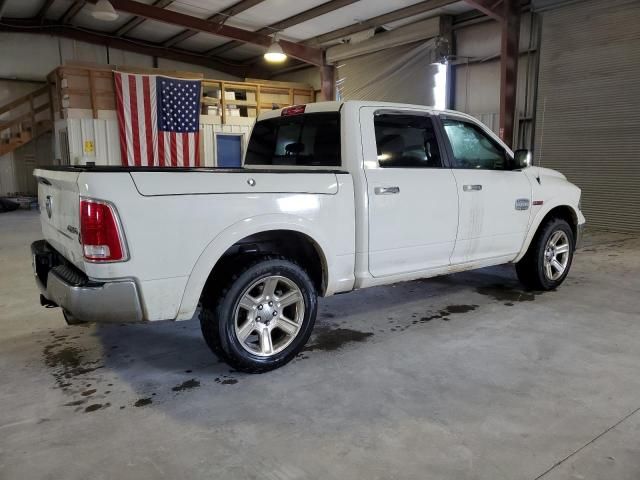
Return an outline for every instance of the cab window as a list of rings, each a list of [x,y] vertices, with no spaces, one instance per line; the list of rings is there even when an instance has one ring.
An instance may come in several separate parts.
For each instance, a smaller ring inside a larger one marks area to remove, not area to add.
[[[510,170],[512,163],[510,158],[505,150],[479,126],[470,122],[448,118],[443,118],[443,125],[452,150],[456,168],[471,169]]]
[[[318,166],[340,166],[340,135],[339,112],[327,112],[325,113],[311,113],[302,115],[278,117],[257,122],[253,128],[247,149],[244,165]]]
[[[425,115],[382,113],[376,115],[374,119],[378,165],[383,168],[442,168],[441,158],[434,127],[431,118]]]

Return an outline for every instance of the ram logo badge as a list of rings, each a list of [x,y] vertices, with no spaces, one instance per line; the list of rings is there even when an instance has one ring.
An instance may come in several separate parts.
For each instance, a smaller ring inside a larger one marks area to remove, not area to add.
[[[518,210],[528,210],[529,208],[530,203],[529,199],[517,199],[515,203],[515,209]]]

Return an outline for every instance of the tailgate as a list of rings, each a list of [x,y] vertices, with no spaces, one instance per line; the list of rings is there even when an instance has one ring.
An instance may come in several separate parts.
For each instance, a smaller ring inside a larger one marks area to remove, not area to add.
[[[82,249],[79,240],[79,193],[77,183],[79,172],[36,169],[34,175],[38,181],[38,197],[42,230],[45,239],[60,253],[79,268],[83,269]]]

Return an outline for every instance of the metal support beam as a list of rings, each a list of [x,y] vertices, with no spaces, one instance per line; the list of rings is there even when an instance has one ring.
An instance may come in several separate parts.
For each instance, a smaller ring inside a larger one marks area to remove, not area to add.
[[[271,43],[271,37],[224,24],[213,24],[207,20],[141,3],[133,0],[110,0],[116,10],[159,22],[177,26],[196,31],[203,32],[261,46],[268,47]],[[287,55],[317,66],[322,65],[322,50],[289,41],[281,40],[280,44]]]
[[[323,100],[328,101],[335,100],[335,67],[331,65],[325,65],[320,67],[321,81],[321,93]]]
[[[236,64],[178,49],[171,49],[135,40],[131,40],[119,37],[115,37],[98,32],[94,32],[69,26],[53,24],[40,25],[39,21],[16,19],[4,19],[0,25],[0,31],[28,33],[35,33],[53,35],[138,53],[155,57],[160,57],[207,67],[225,72],[238,77],[245,78],[247,71],[247,66]]]
[[[67,24],[71,22],[75,16],[79,13],[81,9],[85,6],[86,2],[85,0],[76,0],[67,10],[60,19],[59,22],[63,24]]]
[[[360,0],[331,0],[313,8],[309,9],[280,21],[258,30],[257,33],[268,35],[291,27],[352,4]],[[208,55],[218,55],[241,45],[241,42],[233,41],[214,48],[206,52]]]
[[[504,8],[501,8],[505,2],[502,0],[465,0],[467,4],[468,4],[486,15],[496,20],[501,21],[504,19]]]
[[[518,0],[504,0],[502,7],[503,11],[503,20],[501,24],[501,72],[500,95],[500,119],[499,130],[501,139],[512,147],[515,122],[515,116],[519,47],[520,25],[520,6]]]
[[[516,104],[518,60],[519,54],[520,20],[521,12],[519,0],[464,0],[470,5],[483,13],[500,22],[501,30],[501,37],[500,94],[499,133],[503,141],[513,147],[515,120],[515,108]]]
[[[236,15],[263,2],[265,0],[241,0],[235,4],[209,17],[207,20],[215,24],[218,23],[224,23],[228,18]],[[195,35],[199,32],[198,31],[190,30],[185,30],[175,35],[163,43],[164,46],[170,47]]]
[[[118,36],[122,36],[129,32],[147,20],[144,18],[138,17],[134,17],[114,32],[113,35]],[[160,8],[164,8],[171,4],[175,0],[158,0],[153,3],[153,6]]]
[[[427,12],[456,2],[456,0],[426,0],[419,3],[412,5],[350,25],[312,38],[304,42],[306,45],[320,45],[335,40],[372,28],[376,28],[382,25]]]
[[[43,22],[46,16],[46,14],[51,6],[53,4],[54,0],[45,0],[45,1],[40,9],[36,15],[36,18],[41,22]]]

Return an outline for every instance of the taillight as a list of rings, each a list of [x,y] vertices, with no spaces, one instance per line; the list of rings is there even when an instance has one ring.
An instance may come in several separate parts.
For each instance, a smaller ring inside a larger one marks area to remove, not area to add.
[[[81,236],[84,258],[92,262],[112,262],[125,260],[126,252],[122,235],[118,222],[117,213],[112,205],[106,202],[89,199],[80,199],[80,218]]]
[[[294,106],[283,108],[282,113],[281,111],[281,116],[286,116],[299,115],[304,113],[306,108],[306,105],[294,105]]]

